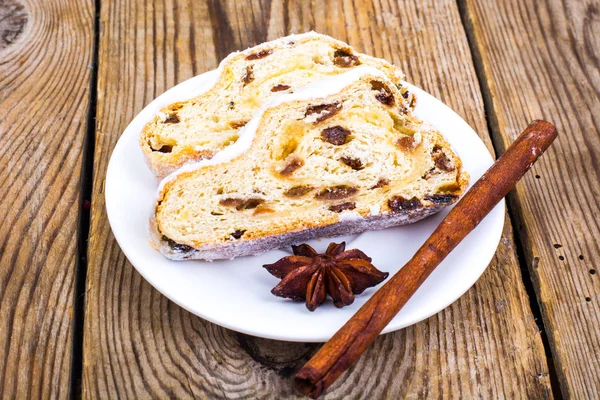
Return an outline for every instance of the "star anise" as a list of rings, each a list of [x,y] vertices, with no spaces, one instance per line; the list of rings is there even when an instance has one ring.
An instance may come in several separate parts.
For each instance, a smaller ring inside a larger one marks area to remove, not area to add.
[[[274,295],[299,301],[306,301],[306,307],[312,312],[325,301],[327,294],[331,296],[336,307],[340,308],[353,303],[355,294],[359,294],[369,287],[377,285],[387,278],[389,273],[380,271],[371,264],[371,258],[358,249],[354,249],[345,251],[345,241],[339,244],[331,243],[324,254],[317,253],[311,246],[304,244],[292,247],[294,255],[285,257],[272,264],[263,265],[272,275],[282,279],[280,283],[271,290]]]

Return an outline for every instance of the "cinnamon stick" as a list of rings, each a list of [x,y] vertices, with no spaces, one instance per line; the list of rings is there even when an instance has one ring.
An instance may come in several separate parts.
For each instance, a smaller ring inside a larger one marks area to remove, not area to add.
[[[493,208],[515,185],[556,138],[557,134],[556,128],[549,122],[537,120],[532,122],[504,153],[472,187],[449,213],[428,239],[417,251],[410,261],[401,269],[364,304],[357,312],[298,372],[295,377],[295,385],[299,391],[316,399],[348,368],[356,361],[412,296],[430,274],[442,261],[480,222]]]

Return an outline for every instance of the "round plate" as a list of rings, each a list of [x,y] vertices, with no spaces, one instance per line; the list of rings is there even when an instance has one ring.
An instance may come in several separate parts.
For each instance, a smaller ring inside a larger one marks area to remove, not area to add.
[[[289,254],[289,249],[275,250],[262,255],[215,262],[193,261],[175,262],[165,258],[149,244],[148,220],[153,208],[158,184],[147,165],[137,140],[143,127],[164,106],[196,96],[213,85],[218,75],[216,70],[195,77],[178,85],[159,96],[135,117],[119,140],[112,154],[107,171],[105,191],[108,216],[114,234],[125,255],[144,278],[164,295],[182,307],[207,320],[230,329],[256,336],[287,341],[320,342],[328,340],[378,288],[369,288],[350,306],[340,309],[334,308],[331,298],[314,312],[308,311],[303,303],[277,298],[269,292],[280,281],[261,267]],[[444,309],[468,290],[482,274],[493,257],[501,236],[504,220],[503,200],[460,245],[437,268],[382,333],[391,332],[416,323]],[[493,159],[480,139],[464,120],[440,101],[418,88],[411,86],[418,99],[416,114],[437,128],[451,144],[463,162],[463,166],[470,174],[472,184],[492,165]],[[347,248],[359,248],[373,258],[373,264],[381,270],[393,274],[407,262],[417,249],[431,234],[448,211],[445,211],[415,224],[347,237]],[[320,252],[331,242],[340,238],[313,240],[314,245]]]

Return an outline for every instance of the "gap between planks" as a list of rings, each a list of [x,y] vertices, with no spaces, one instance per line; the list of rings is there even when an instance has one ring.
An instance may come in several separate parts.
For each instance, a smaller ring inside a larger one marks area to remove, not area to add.
[[[97,98],[99,41],[100,31],[100,0],[94,0],[94,31],[91,70],[89,88],[89,102],[86,118],[86,123],[82,161],[77,239],[77,256],[75,268],[75,278],[73,312],[72,347],[69,386],[69,399],[80,399],[82,394],[83,344],[85,309],[85,302],[88,256],[87,258],[89,236],[91,215],[90,216],[93,185]]]
[[[497,116],[493,109],[491,91],[487,82],[482,59],[476,44],[474,29],[464,0],[456,0],[462,24],[465,32],[477,78],[482,95],[485,115],[492,144],[496,157],[507,149],[493,126],[497,126]],[[548,364],[550,382],[554,398],[563,398],[561,391],[550,346],[545,327],[542,314],[525,256],[523,244],[519,229],[513,229],[514,240],[523,283],[529,299],[530,307],[539,330]],[[515,203],[519,200],[514,198],[514,189],[507,197],[506,205],[511,224],[516,228],[518,223],[518,214],[515,209]]]

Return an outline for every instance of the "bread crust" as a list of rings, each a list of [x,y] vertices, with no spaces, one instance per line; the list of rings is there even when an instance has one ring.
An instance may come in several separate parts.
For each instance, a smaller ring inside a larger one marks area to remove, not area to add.
[[[154,242],[159,251],[167,258],[177,261],[199,259],[208,260],[231,259],[237,257],[262,254],[271,250],[289,246],[316,238],[324,238],[362,233],[366,231],[377,230],[414,223],[442,210],[445,206],[437,205],[422,205],[412,210],[400,212],[375,215],[340,221],[330,225],[313,227],[255,239],[235,239],[225,244],[207,245],[196,248],[174,248],[166,241],[158,230],[155,219],[151,219],[151,228],[154,238]]]

